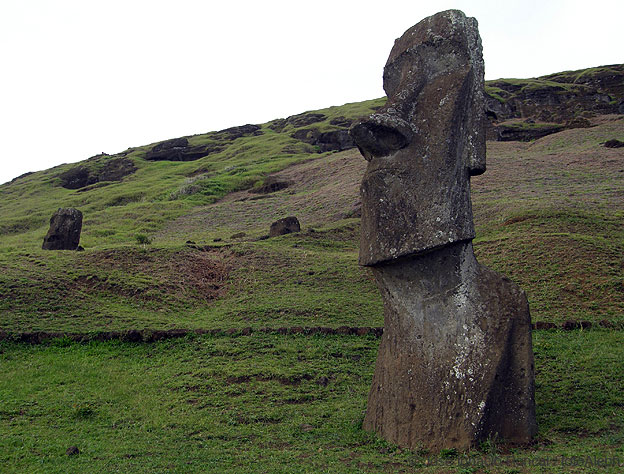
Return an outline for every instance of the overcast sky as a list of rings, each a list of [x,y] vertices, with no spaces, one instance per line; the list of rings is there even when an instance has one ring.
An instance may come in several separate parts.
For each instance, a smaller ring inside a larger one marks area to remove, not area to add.
[[[26,172],[82,160],[101,152],[112,153],[164,139],[216,130],[247,123],[259,123],[310,110],[383,96],[381,73],[395,38],[424,17],[454,7],[478,19],[484,49],[487,80],[503,77],[533,77],[559,71],[624,62],[624,4],[621,0],[563,1],[552,0],[394,1],[299,1],[87,0],[0,0],[0,184]]]

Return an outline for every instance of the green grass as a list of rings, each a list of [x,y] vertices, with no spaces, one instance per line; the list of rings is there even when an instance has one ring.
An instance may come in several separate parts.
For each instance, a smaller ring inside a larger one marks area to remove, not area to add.
[[[2,472],[405,472],[464,473],[561,472],[561,462],[541,467],[548,459],[569,460],[574,456],[618,456],[623,461],[622,358],[623,330],[539,331],[534,333],[539,432],[535,446],[513,449],[494,438],[468,453],[428,453],[398,449],[360,430],[379,340],[365,336],[289,336],[256,332],[251,336],[206,336],[148,344],[104,343],[75,344],[65,337],[39,347],[0,342],[0,463]],[[131,149],[127,155],[139,169],[119,183],[101,183],[83,191],[60,188],[58,174],[77,165],[66,165],[27,176],[0,189],[0,331],[86,332],[135,329],[279,327],[288,326],[382,326],[382,301],[370,273],[357,265],[359,219],[351,217],[365,163],[355,150],[324,155],[289,135],[298,129],[287,122],[262,124],[262,135],[235,139],[219,152],[191,162],[148,162],[143,157],[152,145]],[[528,143],[488,143],[488,172],[471,181],[477,237],[474,242],[479,261],[515,280],[528,294],[533,321],[602,320],[624,324],[624,245],[621,153],[601,146],[609,138],[624,140],[624,120],[613,120],[592,128],[568,130]],[[78,206],[85,214],[81,252],[40,250],[50,214],[59,206]],[[374,111],[385,99],[322,109],[323,120],[304,127],[327,131],[339,128],[335,119],[351,120]],[[301,233],[263,240],[271,220],[295,213],[303,224]],[[278,193],[260,196],[245,192],[273,173],[294,183]],[[223,143],[216,133],[188,137],[192,145]],[[97,157],[82,165],[97,168],[108,158]],[[77,457],[64,454],[74,444],[82,451]],[[596,472],[590,467],[574,467],[570,472]],[[535,81],[516,83],[516,87],[534,87]],[[619,472],[622,468],[608,468],[599,472]]]
[[[290,125],[278,133],[264,123],[259,136],[244,136],[234,140],[220,140],[225,149],[195,161],[186,162],[148,161],[144,159],[146,153],[154,144],[130,149],[126,157],[136,165],[137,171],[118,182],[100,183],[86,190],[71,190],[61,187],[60,174],[80,165],[94,170],[101,168],[105,162],[119,155],[97,157],[79,164],[63,165],[29,175],[14,182],[0,186],[0,247],[15,246],[31,249],[39,247],[46,232],[49,218],[58,207],[77,207],[86,215],[83,224],[83,246],[96,248],[133,242],[136,233],[153,234],[172,220],[196,206],[213,203],[232,191],[251,188],[269,174],[283,169],[290,165],[321,156],[310,146],[289,136],[297,129]],[[324,120],[309,126],[324,131],[340,128],[329,123],[333,118],[342,117],[352,120],[368,115],[385,102],[384,98],[315,111],[326,116]],[[215,143],[215,131],[206,134],[189,137],[189,144],[193,146]]]
[[[508,451],[495,439],[466,454],[411,452],[386,443],[361,429],[378,342],[375,338],[351,336],[291,336],[260,334],[239,337],[207,336],[150,344],[109,343],[71,344],[60,341],[38,346],[3,343],[0,347],[0,416],[3,427],[0,450],[3,472],[264,472],[339,472],[465,472],[466,466],[487,463],[495,456],[501,463],[487,472],[504,473],[520,463],[537,463],[544,459],[578,456],[617,456],[624,462],[623,437],[624,421],[621,394],[624,333],[591,330],[570,332],[543,331],[535,334],[538,421],[540,430],[535,446]],[[517,472],[561,472],[559,463],[548,468]],[[65,451],[74,444],[82,454],[67,457]],[[597,472],[591,468],[581,468],[573,472]],[[616,474],[619,467],[599,471]]]
[[[106,218],[83,237],[84,252],[48,252],[21,240],[23,233],[4,236],[0,244],[0,289],[5,297],[0,300],[0,330],[82,331],[138,329],[274,327],[289,326],[380,326],[383,322],[381,299],[369,272],[357,266],[359,220],[341,217],[358,198],[357,185],[364,161],[353,151],[308,160],[293,177],[312,181],[301,187],[294,186],[259,200],[227,201],[195,207],[187,220],[172,221],[165,211],[148,202],[112,207],[84,220]],[[622,119],[589,129],[568,130],[530,144],[489,143],[488,172],[472,179],[473,201],[476,229],[475,250],[480,261],[516,281],[528,294],[533,320],[562,323],[567,320],[624,322],[622,259],[624,244],[621,171],[614,151],[606,151],[600,143],[623,134]],[[273,239],[254,241],[267,231],[272,219],[293,214],[299,215],[304,232]],[[144,221],[161,222],[166,231],[154,234],[144,230]],[[215,247],[207,251],[183,245],[187,239]],[[152,239],[152,245],[136,243],[138,234]],[[229,238],[241,229],[247,233],[241,240]],[[116,213],[137,213],[122,220]],[[218,275],[201,272],[220,267]],[[103,192],[113,185],[84,193]]]

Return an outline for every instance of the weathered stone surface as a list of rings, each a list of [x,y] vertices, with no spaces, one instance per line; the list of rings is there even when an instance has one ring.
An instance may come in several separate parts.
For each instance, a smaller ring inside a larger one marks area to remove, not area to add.
[[[59,175],[61,182],[61,186],[67,189],[78,189],[97,182],[97,178],[91,175],[89,171],[86,167],[79,165]]]
[[[297,218],[293,216],[290,216],[279,220],[271,224],[269,233],[269,237],[274,237],[291,233],[300,232],[300,224]]]
[[[234,140],[241,137],[246,136],[257,136],[263,134],[259,125],[251,124],[244,124],[246,125],[232,127],[215,132],[210,134],[213,138],[228,141]]]
[[[50,222],[50,227],[48,232],[44,239],[42,247],[45,250],[75,250],[79,247],[80,236],[82,225],[82,214],[79,210],[72,208],[59,208],[52,216]]]
[[[509,280],[479,264],[474,257],[471,243],[462,242],[452,244],[437,251],[373,269],[384,303],[384,329],[363,427],[401,446],[438,449],[445,448],[467,449],[495,433],[504,441],[527,444],[536,433],[533,375],[534,371],[529,308],[524,292]]]
[[[354,140],[369,163],[362,185],[362,228],[359,263],[366,265],[378,264],[392,259],[424,252],[452,243],[474,238],[474,233],[468,176],[483,173],[485,169],[484,95],[483,62],[476,21],[455,11],[430,17],[410,29],[396,41],[384,70],[384,88],[389,98],[386,106],[366,121],[357,124],[351,129]]]
[[[87,161],[92,161],[98,159],[104,160],[105,164],[97,171],[92,170],[82,165],[79,165],[60,174],[61,186],[67,189],[80,189],[104,181],[120,181],[126,176],[135,172],[137,168],[132,160],[122,157],[114,158],[110,158],[110,155],[102,154],[91,158]]]
[[[120,181],[125,177],[135,172],[137,169],[133,161],[127,158],[115,158],[108,160],[97,176],[97,181]]]
[[[616,139],[613,139],[606,141],[604,144],[605,147],[610,148],[619,148],[624,147],[624,142],[621,141]]]
[[[341,151],[354,148],[354,143],[348,129],[340,130],[334,130],[326,132],[321,132],[316,128],[303,128],[297,130],[291,134],[291,137],[302,141],[316,147],[318,152],[337,151]]]
[[[189,146],[187,138],[176,138],[159,143],[146,153],[145,159],[152,161],[193,161],[208,155],[208,154],[220,151],[223,147],[214,146],[210,147],[206,146]]]
[[[520,124],[516,122],[517,123],[504,124],[500,124],[494,127],[497,141],[530,141],[564,130],[565,126],[553,123],[543,124],[532,124],[532,126],[520,126]]]
[[[369,162],[361,187],[362,209],[360,264],[371,266],[384,302],[384,328],[363,428],[376,432],[393,443],[408,447],[467,449],[494,434],[509,442],[526,443],[536,434],[531,323],[527,299],[520,287],[476,262],[471,243],[474,233],[470,195],[470,176],[485,172],[485,130],[482,52],[476,21],[457,10],[448,10],[421,21],[396,41],[384,70],[384,85],[389,101],[382,110],[354,126],[351,133],[362,154]]]
[[[486,96],[486,111],[488,118],[494,122],[500,122],[515,118],[532,118],[538,121],[566,124],[571,121],[581,112],[592,114],[603,114],[624,113],[621,107],[624,96],[624,64],[597,67],[585,70],[562,72],[527,80],[511,80],[501,79],[488,82],[490,94]]]
[[[296,115],[290,116],[285,121],[295,127],[300,127],[310,125],[310,124],[322,121],[326,119],[325,115],[321,113],[304,113]]]

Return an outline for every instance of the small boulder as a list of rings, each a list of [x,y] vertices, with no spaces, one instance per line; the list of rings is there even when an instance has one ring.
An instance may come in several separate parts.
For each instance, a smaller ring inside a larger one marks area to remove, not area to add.
[[[293,216],[290,216],[279,220],[271,224],[269,233],[269,237],[274,237],[291,233],[300,232],[300,224],[297,218]]]
[[[577,117],[573,118],[566,122],[566,128],[587,128],[591,127],[591,123],[587,118],[579,116],[580,117]]]
[[[76,250],[79,245],[83,214],[79,210],[72,208],[59,208],[53,215],[50,220],[50,227],[48,232],[44,239],[42,249],[47,250]]]
[[[66,451],[66,455],[70,456],[79,455],[80,453],[80,451],[78,447],[74,445],[75,446],[70,446]]]
[[[621,141],[616,139],[611,139],[604,143],[604,146],[608,148],[619,148],[624,147],[624,142]]]

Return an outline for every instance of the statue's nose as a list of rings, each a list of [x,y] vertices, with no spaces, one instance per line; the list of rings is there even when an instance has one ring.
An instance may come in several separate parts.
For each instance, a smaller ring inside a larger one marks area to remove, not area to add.
[[[369,161],[373,158],[387,156],[409,145],[413,137],[413,132],[409,124],[405,121],[396,116],[385,113],[380,114],[373,114],[366,120],[357,123],[351,128],[350,133],[355,143],[366,160]]]

